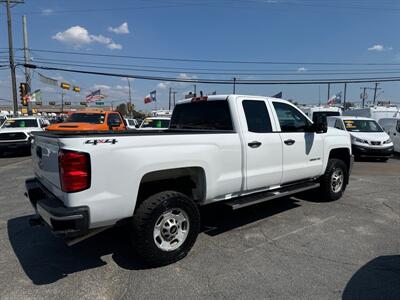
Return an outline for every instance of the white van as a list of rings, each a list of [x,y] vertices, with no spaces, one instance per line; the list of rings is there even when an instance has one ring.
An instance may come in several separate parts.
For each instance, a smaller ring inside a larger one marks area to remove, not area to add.
[[[378,123],[379,123],[384,130],[390,137],[393,142],[394,146],[394,151],[400,154],[400,118],[382,118],[384,119],[380,119]]]
[[[396,117],[396,116],[399,112],[399,108],[392,106],[387,107],[385,106],[376,106],[372,107],[360,108],[350,109],[343,112],[343,115],[348,116],[356,116],[370,118],[375,119],[373,120],[378,121],[383,118],[391,118]]]
[[[391,139],[389,136],[375,120],[363,117],[345,116],[327,117],[328,127],[332,127],[349,132],[351,137],[352,151],[355,157],[371,157],[378,158],[383,161],[387,161],[389,157],[393,154],[394,147]]]

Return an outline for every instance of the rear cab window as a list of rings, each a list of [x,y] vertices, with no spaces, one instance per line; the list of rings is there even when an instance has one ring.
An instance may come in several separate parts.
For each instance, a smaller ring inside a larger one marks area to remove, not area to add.
[[[327,117],[334,116],[340,116],[340,113],[337,111],[321,111],[319,112],[313,112],[313,119],[312,119],[314,123],[321,119],[325,122],[327,122]]]
[[[66,122],[76,122],[83,123],[100,124],[104,124],[105,118],[105,114],[103,113],[73,113],[67,118]]]
[[[200,130],[223,131],[233,131],[233,126],[228,101],[224,100],[218,100],[216,101],[204,101],[184,103],[177,105],[174,110],[171,120],[170,127],[172,129],[189,129]]]
[[[35,127],[39,127],[38,122],[36,119],[8,119],[3,125],[4,128],[18,128]]]

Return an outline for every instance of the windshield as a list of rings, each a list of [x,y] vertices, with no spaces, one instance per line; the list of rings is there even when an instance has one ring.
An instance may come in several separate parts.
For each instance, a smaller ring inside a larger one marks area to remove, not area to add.
[[[77,122],[84,123],[99,124],[103,124],[105,119],[105,114],[95,113],[74,113],[67,118],[66,122]]]
[[[340,114],[339,112],[331,111],[322,111],[320,112],[313,112],[313,122],[315,123],[321,118],[323,118],[323,120],[325,123],[327,119],[326,118],[330,116],[339,116]]]
[[[168,128],[169,126],[170,120],[166,119],[145,119],[142,124],[141,127],[144,128]]]
[[[372,120],[343,120],[347,131],[354,132],[383,132],[382,128],[380,127],[376,121]]]
[[[10,119],[12,120],[8,120],[3,124],[2,128],[17,128],[34,127],[39,127],[36,119],[14,119],[16,120]]]

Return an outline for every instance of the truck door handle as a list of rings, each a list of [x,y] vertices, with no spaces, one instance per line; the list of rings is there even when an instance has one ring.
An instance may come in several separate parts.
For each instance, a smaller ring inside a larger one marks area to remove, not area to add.
[[[283,142],[287,145],[293,145],[295,142],[295,140],[289,139],[287,140],[286,140]]]
[[[258,141],[255,141],[248,143],[248,146],[252,148],[257,148],[262,145],[262,143]]]

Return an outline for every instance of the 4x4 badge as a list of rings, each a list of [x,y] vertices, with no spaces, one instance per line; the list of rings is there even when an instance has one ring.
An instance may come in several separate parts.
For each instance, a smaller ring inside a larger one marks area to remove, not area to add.
[[[86,139],[85,144],[90,144],[94,145],[101,144],[116,144],[118,141],[115,139],[95,139],[91,140],[87,140]]]

